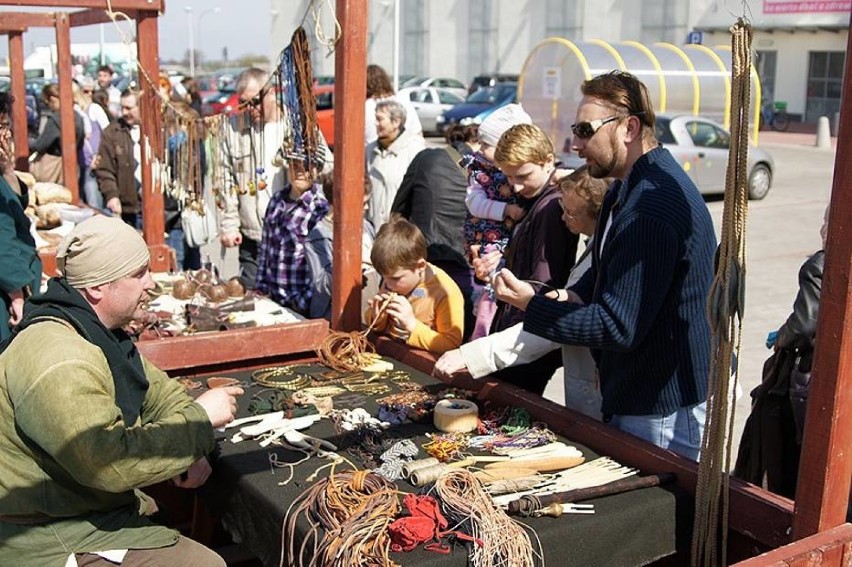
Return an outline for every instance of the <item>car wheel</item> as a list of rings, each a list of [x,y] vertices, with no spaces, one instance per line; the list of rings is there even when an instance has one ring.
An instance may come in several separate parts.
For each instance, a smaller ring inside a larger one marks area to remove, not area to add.
[[[771,186],[771,173],[768,167],[764,164],[756,164],[753,168],[749,176],[748,187],[748,195],[750,200],[760,200],[766,197],[770,190]]]

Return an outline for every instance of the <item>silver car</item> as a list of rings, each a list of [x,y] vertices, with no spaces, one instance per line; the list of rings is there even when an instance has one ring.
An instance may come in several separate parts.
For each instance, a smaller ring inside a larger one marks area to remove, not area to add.
[[[730,140],[730,133],[718,123],[704,117],[689,115],[657,115],[655,132],[658,140],[668,149],[694,182],[702,194],[713,194],[724,193],[725,187]],[[774,169],[774,162],[770,154],[763,149],[750,144],[748,154],[748,184],[749,198],[753,200],[764,199],[770,190]],[[585,162],[576,155],[570,152],[571,138],[565,140],[562,159],[568,167],[577,167]]]
[[[418,114],[424,133],[438,133],[436,119],[453,106],[464,102],[464,98],[450,90],[437,87],[411,87],[400,89],[397,96],[410,101]]]

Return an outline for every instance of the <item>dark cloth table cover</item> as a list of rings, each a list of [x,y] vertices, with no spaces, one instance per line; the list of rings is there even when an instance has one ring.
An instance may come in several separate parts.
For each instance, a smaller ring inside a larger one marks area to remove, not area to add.
[[[654,487],[588,501],[595,505],[595,515],[566,514],[558,518],[517,518],[535,530],[541,543],[546,565],[630,566],[646,564],[676,552],[676,528],[680,518],[681,527],[690,515],[683,498],[664,488]],[[289,475],[288,469],[271,468],[270,455],[275,453],[279,462],[295,462],[304,457],[303,453],[289,451],[279,446],[260,447],[256,440],[246,440],[234,445],[228,440],[239,428],[216,434],[221,438],[219,449],[211,460],[215,472],[200,492],[212,513],[219,518],[236,543],[242,544],[268,566],[278,566],[281,558],[282,525],[289,506],[310,484],[305,479],[328,460],[315,457],[295,467],[293,479],[285,486],[277,485]],[[391,554],[392,559],[404,566],[429,565],[467,565],[467,549],[457,544],[451,553],[446,555],[423,550],[421,546],[412,552]],[[345,441],[337,436],[330,419],[324,419],[302,432],[330,441],[339,447],[339,452],[359,467],[365,466],[359,459],[346,452]],[[386,434],[393,438],[411,438],[419,448],[427,441],[424,433],[436,431],[431,425],[406,424],[391,427]],[[449,386],[394,360],[395,368],[409,372],[411,379],[437,392]],[[250,415],[247,409],[252,395],[262,390],[261,386],[251,385],[239,402],[239,417]],[[231,376],[252,384],[250,372],[230,372],[219,376]],[[560,439],[584,452],[588,462],[598,456],[585,447]],[[378,406],[372,396],[363,407],[376,417]],[[417,492],[406,480],[395,482],[401,491]],[[345,463],[337,466],[337,471],[352,470]],[[430,456],[421,448],[416,459]],[[330,470],[326,467],[317,479],[327,477]],[[535,536],[530,534],[535,549]],[[398,390],[391,384],[391,393]]]

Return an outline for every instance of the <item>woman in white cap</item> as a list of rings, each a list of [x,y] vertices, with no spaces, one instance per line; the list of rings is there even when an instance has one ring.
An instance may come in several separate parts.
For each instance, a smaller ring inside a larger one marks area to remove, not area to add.
[[[531,118],[519,104],[509,104],[495,110],[480,124],[478,133],[480,146],[477,152],[465,155],[460,164],[468,171],[468,191],[465,203],[467,208],[463,229],[466,253],[471,261],[479,255],[497,251],[504,253],[509,243],[513,227],[525,216],[526,211],[519,203],[519,198],[512,189],[505,175],[494,162],[495,149],[503,133],[516,124],[532,124]],[[476,321],[471,335],[473,339],[487,335],[496,309],[496,304],[490,296],[484,293],[476,300]]]

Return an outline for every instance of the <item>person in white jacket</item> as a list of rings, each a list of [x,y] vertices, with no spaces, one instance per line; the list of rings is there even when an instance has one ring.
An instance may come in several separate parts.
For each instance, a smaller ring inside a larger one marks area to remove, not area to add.
[[[372,190],[368,203],[367,217],[377,230],[389,220],[393,202],[408,168],[414,157],[426,147],[422,136],[413,134],[405,128],[407,112],[403,105],[394,100],[379,102],[376,107],[375,120],[378,138],[366,146],[365,154],[367,171],[372,183]]]
[[[601,420],[600,394],[596,381],[596,370],[594,361],[587,347],[564,345],[524,331],[520,323],[503,331],[475,340],[445,354],[436,362],[433,373],[437,377],[449,377],[467,371],[475,378],[481,378],[504,368],[531,362],[558,348],[562,348],[564,376],[564,406]],[[595,231],[598,213],[606,191],[613,179],[597,179],[589,176],[587,166],[582,166],[561,181],[563,219],[570,232],[587,236],[586,246],[571,272],[565,288],[572,286],[591,266],[591,238]],[[552,298],[563,300],[568,298],[564,289],[550,292]]]

